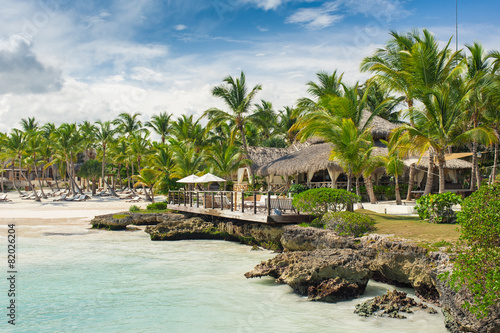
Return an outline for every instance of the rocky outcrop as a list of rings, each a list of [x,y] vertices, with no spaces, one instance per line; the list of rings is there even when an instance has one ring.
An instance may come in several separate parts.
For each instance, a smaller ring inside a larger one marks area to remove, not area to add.
[[[306,295],[312,300],[319,300],[332,302],[348,298],[356,297],[363,294],[371,273],[367,268],[366,258],[361,256],[357,252],[350,249],[326,249],[322,250],[293,252],[286,252],[256,266],[254,270],[245,274],[247,278],[266,276],[273,276],[278,283],[285,283],[291,286],[294,291],[302,295]]]
[[[314,300],[336,301],[336,300],[356,297],[364,291],[364,281],[370,278],[398,286],[413,287],[418,295],[428,301],[440,305],[446,318],[446,327],[453,332],[479,332],[500,333],[500,310],[494,309],[493,314],[482,321],[461,306],[466,301],[471,302],[471,296],[465,288],[456,293],[437,277],[446,270],[451,270],[450,255],[442,252],[433,252],[406,241],[392,240],[379,235],[371,235],[359,238],[337,236],[333,231],[315,228],[303,228],[295,226],[287,226],[284,230],[281,242],[285,252],[256,266],[254,270],[245,274],[248,278],[253,277],[271,276],[275,278],[276,282],[289,284],[295,291]]]
[[[193,239],[220,239],[232,241],[236,241],[251,245],[258,245],[276,251],[281,251],[280,241],[283,231],[282,227],[278,226],[273,226],[260,223],[243,222],[239,222],[228,220],[207,221],[199,217],[184,218],[183,220],[169,220],[164,216],[162,222],[154,226],[148,226],[145,231],[150,234],[152,240],[170,240]]]
[[[423,309],[432,314],[438,313],[435,309],[424,304],[416,301],[412,298],[408,297],[406,293],[394,290],[392,291],[388,291],[385,295],[375,297],[362,303],[356,305],[356,308],[354,312],[363,317],[367,317],[376,315],[382,317],[386,317],[402,319],[407,319],[402,313],[412,313],[417,310]]]
[[[164,221],[180,221],[190,217],[190,215],[186,214],[160,213],[144,213],[122,212],[123,213],[100,215],[91,220],[92,227],[95,228],[113,230],[125,230],[128,225],[155,225]]]

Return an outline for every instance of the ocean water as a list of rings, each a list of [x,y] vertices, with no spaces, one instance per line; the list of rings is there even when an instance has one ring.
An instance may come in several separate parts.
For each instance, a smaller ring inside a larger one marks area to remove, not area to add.
[[[2,265],[0,285],[2,316],[0,332],[331,332],[445,332],[442,313],[431,315],[420,310],[405,320],[377,317],[363,318],[353,313],[354,305],[371,297],[382,294],[393,286],[370,281],[366,294],[360,299],[333,304],[309,301],[305,298],[293,293],[289,286],[275,284],[272,278],[246,279],[243,275],[261,261],[275,256],[270,251],[251,251],[248,246],[222,241],[198,241],[152,242],[142,230],[117,232],[89,229],[89,225],[77,220],[1,220],[0,243]],[[16,326],[7,324],[8,286],[6,278],[7,242],[6,237],[8,223],[15,223],[17,233]]]

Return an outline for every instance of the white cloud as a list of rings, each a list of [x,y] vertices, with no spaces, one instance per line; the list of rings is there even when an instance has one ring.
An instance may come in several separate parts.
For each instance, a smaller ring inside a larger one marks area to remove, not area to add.
[[[15,93],[19,94],[34,93],[44,93],[61,89],[63,82],[61,75],[61,71],[52,67],[43,64],[32,51],[32,43],[27,39],[20,35],[12,35],[8,42],[0,43],[0,94],[5,93]]]
[[[366,16],[373,16],[387,23],[391,22],[395,18],[402,19],[410,14],[403,6],[400,0],[338,0],[335,2],[342,6],[351,14],[362,14]]]
[[[291,1],[289,0],[242,0],[243,3],[249,3],[253,4],[259,8],[261,8],[267,11],[268,10],[275,10],[280,6],[285,3]]]
[[[177,25],[173,28],[177,31],[182,31],[187,29],[189,28],[185,25],[180,24],[178,25]]]
[[[269,28],[258,26],[257,29],[261,32],[265,32],[269,31]]]
[[[304,8],[297,10],[294,14],[287,18],[286,23],[296,23],[301,24],[312,30],[322,29],[332,25],[342,19],[344,15],[336,15],[332,13],[337,11],[339,7],[339,4],[332,2],[323,4],[320,8]]]

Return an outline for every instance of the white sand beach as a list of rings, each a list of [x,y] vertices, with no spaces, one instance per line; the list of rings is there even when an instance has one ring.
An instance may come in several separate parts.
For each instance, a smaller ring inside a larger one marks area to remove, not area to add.
[[[42,199],[41,203],[33,200],[22,200],[17,193],[11,192],[7,195],[10,202],[0,202],[0,218],[52,219],[67,218],[74,218],[83,219],[88,221],[97,215],[107,214],[124,211],[128,211],[130,206],[135,205],[141,208],[145,208],[150,202],[142,200],[138,202],[125,202],[128,200],[111,197],[92,197],[88,200],[75,202],[71,201],[53,201],[55,198]]]

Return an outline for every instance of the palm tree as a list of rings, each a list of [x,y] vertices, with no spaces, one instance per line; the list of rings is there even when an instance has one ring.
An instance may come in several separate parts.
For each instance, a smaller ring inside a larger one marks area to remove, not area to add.
[[[79,134],[76,124],[62,123],[53,134],[53,138],[52,142],[55,144],[54,157],[52,163],[56,163],[61,162],[58,166],[59,172],[64,174],[64,170],[61,166],[65,164],[66,166],[66,172],[70,181],[73,193],[76,193],[76,189],[81,194],[83,194],[82,190],[77,185],[75,180],[74,161],[76,158],[77,152],[81,151],[80,148],[82,138]]]
[[[133,177],[136,181],[135,187],[139,186],[143,186],[146,196],[151,198],[152,203],[155,203],[154,199],[155,191],[158,185],[162,179],[162,174],[160,171],[149,168],[145,168],[140,171],[139,175],[134,175]],[[147,188],[150,188],[151,196],[147,192]]]
[[[359,90],[359,95],[363,96],[366,90],[368,90],[366,105],[367,110],[372,113],[376,110],[381,103],[385,103],[385,107],[380,110],[377,114],[378,116],[391,122],[396,124],[402,123],[399,117],[399,110],[396,109],[404,99],[404,96],[397,97],[391,96],[389,91],[383,87],[376,81],[372,80],[373,81],[367,81]]]
[[[172,114],[168,114],[164,112],[157,115],[152,116],[152,120],[145,123],[145,126],[149,127],[154,130],[154,132],[160,135],[162,144],[166,144],[165,143],[166,138],[169,133],[170,129],[170,120],[172,116]]]
[[[205,111],[202,117],[207,117],[209,120],[208,127],[216,126],[222,123],[229,123],[233,125],[234,130],[239,132],[241,137],[243,149],[247,159],[249,159],[247,141],[245,129],[247,123],[261,124],[262,120],[262,116],[261,112],[251,112],[252,101],[255,96],[262,88],[260,84],[254,86],[249,93],[247,92],[246,79],[242,71],[239,78],[235,78],[228,76],[223,79],[224,84],[217,86],[212,89],[212,95],[222,99],[230,110],[227,112],[216,108],[212,108]],[[255,182],[254,172],[252,168],[249,168],[250,172],[250,178],[253,186]]]
[[[397,139],[395,136],[394,138],[388,142],[384,140],[380,140],[388,147],[388,154],[385,156],[380,156],[380,157],[385,167],[387,175],[393,175],[395,180],[395,187],[396,205],[402,205],[401,196],[399,190],[399,178],[404,172],[404,164],[400,157],[398,150]]]
[[[12,169],[13,181],[13,187],[19,192],[20,196],[22,193],[17,186],[15,176],[15,161],[18,160],[19,162],[19,172],[22,173],[22,164],[23,154],[25,149],[26,139],[26,134],[18,129],[13,129],[8,136],[5,137],[3,142],[5,151],[5,156],[10,159],[10,164]]]
[[[192,144],[198,152],[199,152],[205,148],[205,136],[206,130],[202,126],[199,121],[199,119],[195,121],[193,118],[193,114],[189,116],[183,115],[180,117],[178,117],[176,121],[171,124],[170,134],[173,139],[178,142],[186,142]],[[207,130],[211,127],[207,126]]]
[[[227,180],[231,180],[231,175],[235,174],[239,168],[245,165],[248,165],[250,161],[243,158],[244,153],[237,147],[228,143],[224,143],[220,146],[216,146],[212,147],[207,155],[206,160],[212,171],[213,172],[219,175]]]
[[[292,126],[296,123],[296,118],[294,115],[294,108],[289,106],[285,106],[282,110],[278,111],[277,131],[284,139],[287,145],[291,145],[296,139],[297,131],[291,131]]]
[[[96,128],[95,136],[101,148],[102,152],[102,174],[101,176],[104,183],[105,181],[105,177],[106,155],[106,149],[111,142],[113,142],[116,131],[117,130],[112,128],[112,123],[109,121],[102,122],[98,120]]]
[[[464,116],[463,109],[467,103],[470,95],[470,89],[462,83],[459,85],[444,84],[436,88],[427,90],[421,93],[421,99],[424,105],[423,109],[415,110],[414,118],[415,120],[414,127],[406,125],[402,126],[399,131],[407,131],[413,140],[416,146],[425,145],[431,147],[436,154],[439,173],[439,194],[444,192],[445,179],[444,175],[445,153],[448,148],[459,143],[472,142],[475,138],[481,143],[488,145],[497,141],[493,131],[485,127],[480,126],[463,132],[460,125]],[[429,156],[430,161],[433,157]]]
[[[475,128],[479,126],[488,104],[488,99],[489,95],[485,91],[491,83],[490,66],[488,59],[488,55],[485,51],[481,44],[477,43],[470,45],[466,45],[467,50],[470,52],[470,56],[466,56],[466,61],[467,69],[465,77],[469,82],[471,86],[471,93],[467,107],[468,117],[468,128]],[[471,190],[480,187],[481,183],[479,171],[477,154],[478,150],[478,144],[475,139],[472,143],[472,157],[471,184]]]
[[[331,75],[326,72],[321,71],[316,74],[319,84],[313,81],[309,81],[306,85],[308,86],[307,92],[311,95],[317,99],[315,101],[309,98],[301,98],[298,102],[298,106],[295,110],[294,116],[298,118],[303,111],[307,112],[314,108],[318,99],[325,96],[332,96],[339,97],[343,95],[343,85],[342,83],[343,73],[338,75],[336,69]]]
[[[145,132],[146,129],[142,127],[142,122],[136,118],[141,117],[141,113],[138,112],[132,115],[128,113],[123,113],[119,114],[118,118],[111,123],[116,126],[116,131],[126,135],[128,137],[135,133]]]
[[[173,171],[173,175],[178,178],[183,178],[189,175],[198,173],[201,169],[204,160],[204,156],[196,151],[195,147],[191,144],[177,143],[173,143],[173,153],[175,164]]]

